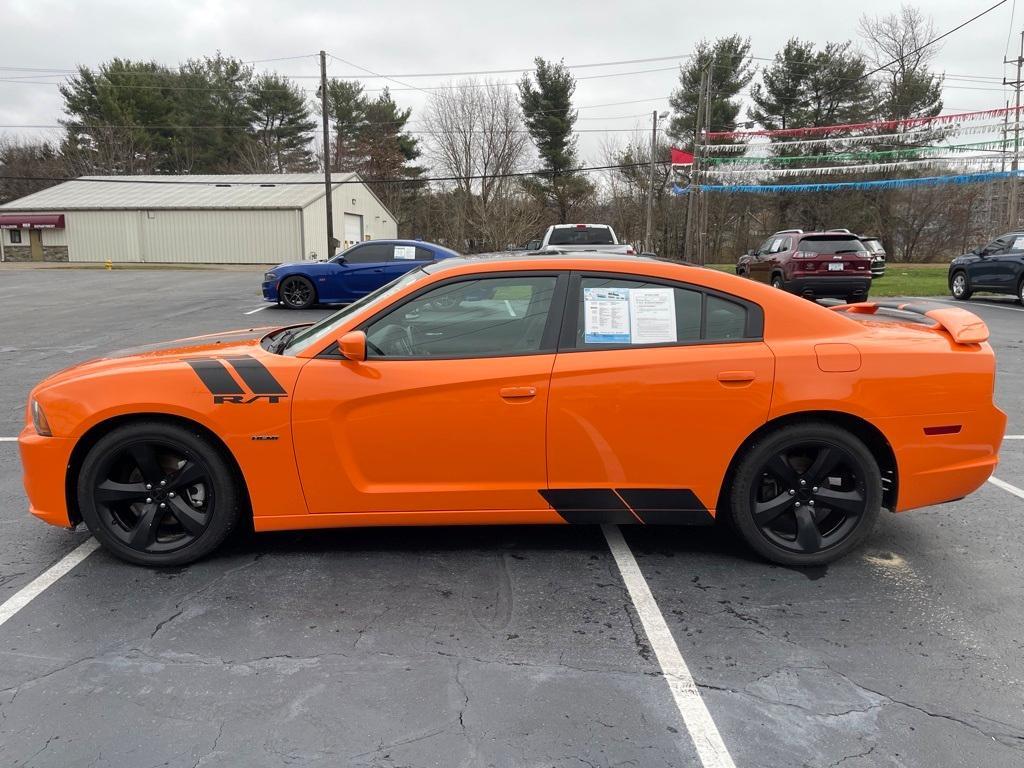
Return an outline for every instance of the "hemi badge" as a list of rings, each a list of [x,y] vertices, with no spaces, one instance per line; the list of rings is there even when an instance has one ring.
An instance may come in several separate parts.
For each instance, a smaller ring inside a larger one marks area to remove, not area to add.
[[[251,436],[251,440],[256,441],[274,441],[278,440],[278,435],[255,435]]]

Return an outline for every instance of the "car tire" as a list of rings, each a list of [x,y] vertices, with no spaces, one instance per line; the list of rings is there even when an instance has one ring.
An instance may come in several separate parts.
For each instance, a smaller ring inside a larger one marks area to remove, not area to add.
[[[771,278],[771,283],[772,287],[782,290],[785,290],[785,284],[782,276],[777,274]]]
[[[278,292],[281,303],[288,309],[300,310],[308,308],[315,304],[317,299],[315,287],[309,279],[300,275],[292,275],[283,279],[279,285]]]
[[[844,298],[845,304],[852,304],[860,302],[867,300],[858,294],[854,294],[852,295],[848,295]]]
[[[153,567],[185,565],[199,559],[217,549],[237,525],[240,517],[240,495],[232,468],[220,449],[198,431],[181,425],[155,421],[138,421],[116,428],[99,439],[88,451],[75,480],[79,509],[86,526],[107,550],[126,562]]]
[[[745,542],[757,553],[769,561],[788,566],[820,566],[841,558],[862,543],[875,527],[882,502],[882,480],[877,461],[862,441],[845,429],[823,422],[809,422],[779,428],[758,439],[744,454],[732,478],[726,513]]]
[[[1017,298],[1020,303],[1024,306],[1024,278],[1022,278],[1018,285],[1017,290]]]
[[[963,270],[959,270],[953,273],[950,283],[950,288],[953,298],[957,300],[968,300],[973,293],[967,273]]]

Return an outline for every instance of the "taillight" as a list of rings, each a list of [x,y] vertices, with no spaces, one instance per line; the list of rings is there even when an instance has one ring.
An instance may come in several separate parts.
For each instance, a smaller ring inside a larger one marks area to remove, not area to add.
[[[803,259],[816,258],[817,254],[810,252],[797,251],[793,254],[793,258],[799,259]]]
[[[626,255],[635,255],[635,250],[631,247],[627,247],[626,251]]]
[[[576,224],[575,226],[577,230],[584,230],[588,227],[587,226],[586,224]]]

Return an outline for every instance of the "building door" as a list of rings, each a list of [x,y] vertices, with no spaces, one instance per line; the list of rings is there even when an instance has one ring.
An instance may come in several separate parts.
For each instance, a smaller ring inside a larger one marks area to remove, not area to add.
[[[41,241],[41,231],[33,229],[29,231],[31,259],[33,261],[44,261],[43,249]]]
[[[343,247],[347,248],[362,241],[363,237],[363,218],[361,215],[344,213],[344,240]]]

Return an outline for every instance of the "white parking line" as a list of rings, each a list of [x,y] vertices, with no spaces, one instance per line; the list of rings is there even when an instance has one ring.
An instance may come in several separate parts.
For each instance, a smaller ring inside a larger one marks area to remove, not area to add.
[[[619,528],[613,525],[603,525],[602,530],[650,643],[653,649],[681,716],[704,768],[736,768],[734,763],[704,702],[686,664],[643,575]]]
[[[988,482],[1003,490],[1024,500],[1024,490],[993,476],[989,477]]]
[[[271,307],[272,305],[268,303],[262,306],[252,310],[242,313],[245,315],[250,315],[262,311]]]
[[[1004,440],[1024,440],[1024,435],[1004,435]]]
[[[17,442],[18,438],[16,437],[0,437],[0,442]]]
[[[90,537],[35,579],[13,595],[0,606],[0,627],[48,588],[69,572],[99,547],[99,542],[95,539]]]

